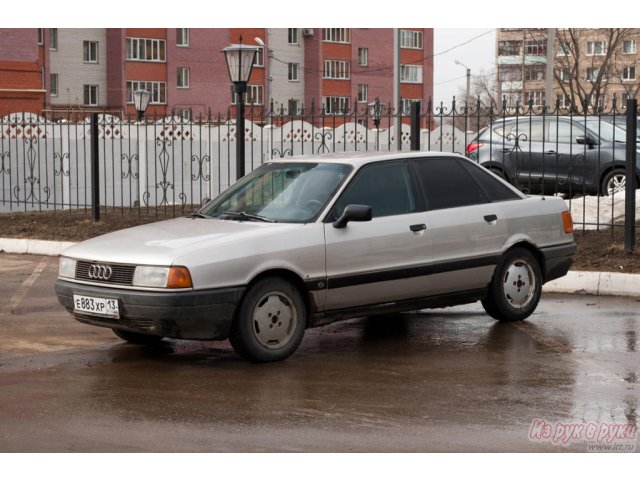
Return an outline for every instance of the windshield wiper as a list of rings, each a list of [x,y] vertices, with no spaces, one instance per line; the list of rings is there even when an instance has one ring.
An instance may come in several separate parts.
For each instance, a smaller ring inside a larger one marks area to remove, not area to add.
[[[214,218],[210,216],[202,213],[200,212],[194,211],[187,216],[187,218],[198,218],[209,219]]]
[[[220,216],[220,218],[224,216],[230,219],[241,221],[259,221],[271,223],[275,223],[278,221],[262,216],[253,214],[249,214],[243,211],[239,212],[229,211],[224,211]]]

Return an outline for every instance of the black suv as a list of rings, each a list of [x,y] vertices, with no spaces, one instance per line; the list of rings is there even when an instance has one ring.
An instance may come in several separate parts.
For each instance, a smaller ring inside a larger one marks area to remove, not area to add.
[[[586,194],[610,194],[625,190],[626,130],[596,117],[550,117],[517,117],[501,119],[483,130],[467,146],[465,155],[526,192],[551,194],[559,193],[571,196]]]

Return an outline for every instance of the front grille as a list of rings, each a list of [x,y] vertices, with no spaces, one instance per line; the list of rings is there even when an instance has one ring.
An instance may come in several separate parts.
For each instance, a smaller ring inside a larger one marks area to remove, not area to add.
[[[133,285],[133,278],[136,266],[134,265],[109,264],[103,263],[93,262],[77,261],[76,268],[75,279],[99,283],[130,286]],[[89,277],[89,270],[92,265],[98,265],[107,266],[112,269],[111,277],[107,280]]]

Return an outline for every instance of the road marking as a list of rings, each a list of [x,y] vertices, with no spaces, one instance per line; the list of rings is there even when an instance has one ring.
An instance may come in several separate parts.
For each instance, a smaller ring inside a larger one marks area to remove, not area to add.
[[[22,299],[28,292],[35,282],[36,282],[40,275],[46,267],[48,263],[48,259],[46,258],[39,263],[31,274],[22,284],[14,295],[9,302],[9,309],[12,314],[14,314],[17,307]]]

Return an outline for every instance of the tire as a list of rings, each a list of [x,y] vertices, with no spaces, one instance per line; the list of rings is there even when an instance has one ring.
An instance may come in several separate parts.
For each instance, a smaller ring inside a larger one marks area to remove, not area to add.
[[[506,181],[508,181],[507,177],[501,169],[493,167],[491,167],[487,169],[489,170],[489,171],[500,178]]]
[[[245,358],[255,362],[270,362],[284,360],[295,352],[303,338],[307,323],[307,312],[304,300],[299,290],[288,281],[280,277],[265,277],[249,287],[237,311],[230,333],[229,339],[236,352]]]
[[[540,265],[532,253],[523,248],[517,247],[506,252],[498,263],[487,296],[482,300],[482,304],[487,314],[499,321],[504,322],[520,321],[525,319],[533,313],[537,306],[541,296],[542,278]]]
[[[121,339],[133,344],[147,345],[151,345],[159,343],[164,337],[154,335],[137,333],[131,332],[125,330],[117,329],[111,329]]]
[[[611,195],[615,193],[625,192],[626,178],[626,170],[619,168],[615,168],[606,174],[603,178],[600,191],[602,195]]]

